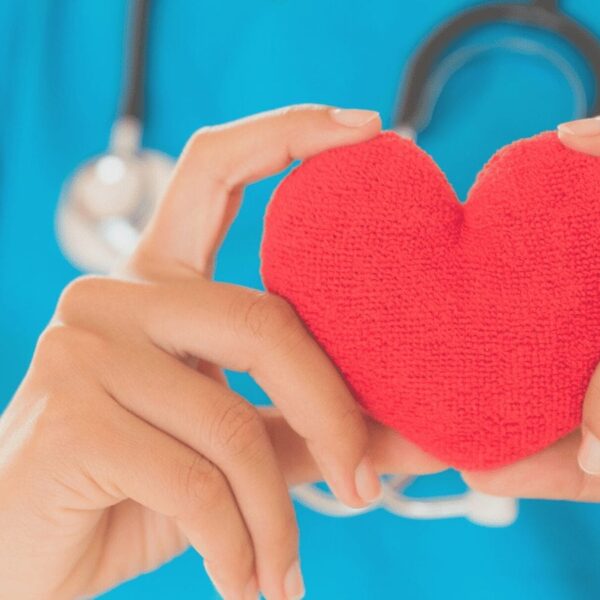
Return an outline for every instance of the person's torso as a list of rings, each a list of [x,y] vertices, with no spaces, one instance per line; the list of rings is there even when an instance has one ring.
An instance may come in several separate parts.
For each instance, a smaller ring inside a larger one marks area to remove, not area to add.
[[[442,21],[473,1],[449,0],[423,4],[388,0],[333,2],[279,0],[200,2],[156,1],[152,14],[148,68],[145,144],[176,156],[193,130],[283,105],[311,102],[380,110],[385,126],[390,126],[403,71],[416,46]],[[6,404],[26,370],[37,337],[50,316],[61,288],[78,273],[61,255],[54,234],[54,211],[63,181],[79,163],[106,148],[110,126],[117,112],[121,77],[125,4],[118,0],[90,3],[40,1],[0,5],[0,39],[5,48],[0,59],[0,288],[2,303],[0,315],[0,408]],[[517,524],[505,529],[484,529],[464,520],[410,521],[381,512],[346,520],[327,518],[298,506],[301,535],[301,553],[309,599],[466,598],[591,599],[600,594],[600,506],[524,501]],[[440,164],[462,197],[485,160],[502,144],[552,127],[573,116],[573,98],[562,73],[537,56],[498,51],[476,60],[451,78],[435,109],[432,124],[418,140]],[[264,209],[276,179],[252,185],[220,255],[217,278],[260,288],[258,253]],[[190,551],[157,572],[136,579],[107,594],[105,598],[216,598],[203,572],[200,559]],[[565,9],[600,35],[600,5],[591,0],[565,3]],[[461,488],[456,474],[448,473],[418,483],[422,492],[447,493]],[[236,390],[257,403],[266,399],[248,377],[232,374],[230,381]]]

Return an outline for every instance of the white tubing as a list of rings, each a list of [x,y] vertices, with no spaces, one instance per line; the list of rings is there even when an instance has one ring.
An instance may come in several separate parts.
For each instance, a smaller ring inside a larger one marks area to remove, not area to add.
[[[293,489],[293,497],[304,505],[327,516],[340,517],[356,516],[378,509],[384,509],[391,513],[405,518],[418,519],[431,519],[466,518],[474,523],[484,526],[493,527],[508,526],[515,521],[518,513],[516,500],[511,498],[497,497],[470,490],[461,495],[421,499],[407,497],[403,492],[412,479],[405,477],[398,477],[382,482],[382,495],[380,500],[363,509],[355,509],[342,504],[330,493],[311,485],[299,486]]]

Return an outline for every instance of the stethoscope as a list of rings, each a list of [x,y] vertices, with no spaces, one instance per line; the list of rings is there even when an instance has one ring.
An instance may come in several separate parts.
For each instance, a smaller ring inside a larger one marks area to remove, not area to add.
[[[83,164],[65,186],[57,210],[57,236],[66,256],[83,271],[108,272],[131,253],[171,174],[174,161],[161,153],[141,148],[144,75],[149,0],[134,0],[129,44],[130,54],[122,113],[113,125],[108,152]],[[394,120],[396,132],[412,139],[425,129],[438,96],[452,74],[474,58],[500,47],[524,54],[540,54],[551,61],[564,76],[573,91],[575,103],[574,117],[600,114],[600,43],[592,33],[560,11],[557,0],[534,0],[531,4],[495,2],[466,10],[442,25],[427,38],[410,61],[405,76],[405,85]],[[430,519],[464,517],[480,525],[503,526],[513,523],[518,512],[515,499],[494,497],[471,490],[461,495],[441,498],[412,498],[407,493],[412,477],[395,476],[383,479],[381,501],[363,510],[350,509],[338,502],[329,492],[310,484],[293,489],[295,498],[313,509],[332,516],[349,516],[381,508],[404,517]],[[484,26],[502,23],[529,27],[559,36],[577,50],[589,67],[593,78],[593,93],[590,100],[579,76],[567,60],[541,44],[519,38],[507,38],[500,44],[453,47],[464,35]]]

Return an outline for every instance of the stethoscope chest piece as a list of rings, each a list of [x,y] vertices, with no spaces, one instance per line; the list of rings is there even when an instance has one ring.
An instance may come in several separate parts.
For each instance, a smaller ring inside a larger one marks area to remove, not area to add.
[[[122,111],[112,128],[109,147],[106,153],[85,162],[63,186],[56,213],[56,231],[60,246],[68,260],[85,272],[108,273],[125,260],[133,251],[145,226],[149,220],[164,192],[174,167],[174,161],[165,154],[141,146],[144,98],[144,65],[146,53],[149,12],[149,0],[135,0],[132,4],[129,46]]]
[[[174,161],[166,155],[153,150],[139,150],[139,126],[136,120],[124,118],[118,121],[113,128],[110,147],[107,152],[84,163],[64,185],[59,202],[56,219],[57,236],[65,256],[82,271],[98,273],[107,273],[131,254],[166,187],[174,167]]]

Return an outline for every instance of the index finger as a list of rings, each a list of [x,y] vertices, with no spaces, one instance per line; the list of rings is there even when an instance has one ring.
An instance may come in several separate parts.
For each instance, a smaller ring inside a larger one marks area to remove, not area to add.
[[[146,258],[171,261],[188,266],[203,273],[209,272],[216,252],[239,207],[242,186],[280,171],[296,159],[303,159],[332,147],[360,142],[376,135],[382,126],[378,114],[373,111],[349,109],[345,110],[316,105],[299,105],[268,112],[220,126],[199,129],[190,139],[183,152],[164,197],[142,239],[134,258],[142,255]]]

